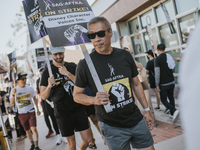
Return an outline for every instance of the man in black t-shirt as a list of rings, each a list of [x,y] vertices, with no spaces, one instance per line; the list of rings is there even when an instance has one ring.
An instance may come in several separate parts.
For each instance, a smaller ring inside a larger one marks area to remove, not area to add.
[[[154,55],[152,51],[153,50],[148,50],[148,51],[144,53],[146,53],[148,58],[151,59],[147,62],[146,69],[146,73],[149,74],[149,81],[150,87],[154,92],[156,96],[157,102],[157,107],[153,108],[156,110],[160,110],[160,97],[158,91],[156,89],[155,80],[154,65]]]
[[[173,73],[173,71],[175,67],[175,63],[173,59],[170,54],[165,53],[165,45],[163,44],[159,44],[157,47],[158,52],[159,56],[155,59],[155,75],[156,87],[158,91],[159,93],[160,91],[160,97],[162,102],[168,110],[169,108],[170,110],[170,118],[172,118],[172,122],[174,123],[178,119],[179,111],[175,108],[174,91],[175,83]],[[169,98],[169,102],[167,101],[167,97]]]
[[[51,66],[53,76],[49,77],[49,74],[47,69],[45,69],[42,75],[40,86],[41,85],[40,89],[41,91],[41,98],[45,100],[50,99],[54,104],[54,114],[56,118],[58,126],[61,132],[62,136],[67,138],[68,144],[68,149],[71,150],[76,149],[76,145],[74,131],[79,131],[81,135],[82,139],[82,141],[80,145],[80,149],[83,150],[87,149],[88,145],[91,140],[91,135],[89,127],[88,120],[87,116],[82,106],[74,101],[73,96],[73,89],[74,85],[76,64],[74,63],[69,63],[64,61],[64,54],[65,50],[64,47],[52,47],[52,45],[50,45],[50,50],[52,54],[53,59],[53,63]]]
[[[91,40],[95,49],[90,55],[105,92],[98,92],[88,67],[85,59],[80,61],[77,67],[76,73],[76,77],[74,89],[74,100],[78,103],[85,105],[95,105],[96,114],[99,120],[99,126],[106,143],[110,150],[115,150],[130,149],[130,142],[133,147],[140,149],[154,150],[153,141],[151,134],[149,129],[153,129],[154,125],[154,120],[150,112],[144,93],[142,86],[137,76],[138,74],[136,66],[134,61],[130,53],[122,49],[115,48],[111,47],[111,38],[113,34],[110,23],[103,17],[95,17],[89,21],[88,25],[89,29],[89,33],[88,36]],[[134,91],[138,99],[145,111],[145,117],[147,124],[146,124],[140,111],[134,102],[133,91]],[[87,86],[91,89],[93,96],[88,96],[84,93]],[[110,112],[106,112],[104,107],[107,107],[108,102],[110,106]]]

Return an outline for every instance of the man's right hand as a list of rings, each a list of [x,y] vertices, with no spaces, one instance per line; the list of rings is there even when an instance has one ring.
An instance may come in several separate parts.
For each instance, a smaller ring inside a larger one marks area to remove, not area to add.
[[[96,96],[95,97],[94,105],[104,105],[108,104],[109,100],[109,96],[110,96],[108,93],[104,92],[97,92]]]
[[[161,91],[159,87],[156,87],[157,91],[160,92]]]
[[[52,76],[48,78],[48,87],[52,88],[55,84],[55,81],[54,76]]]

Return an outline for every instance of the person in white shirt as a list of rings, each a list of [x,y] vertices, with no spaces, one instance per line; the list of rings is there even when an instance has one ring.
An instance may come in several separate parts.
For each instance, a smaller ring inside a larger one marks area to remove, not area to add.
[[[38,146],[38,132],[36,126],[36,118],[34,104],[36,105],[37,113],[39,116],[40,114],[40,112],[38,106],[38,100],[36,97],[36,93],[33,88],[27,85],[26,84],[26,78],[27,74],[21,73],[20,72],[17,76],[17,86],[11,90],[10,97],[10,105],[11,107],[16,103],[18,110],[19,116],[18,116],[21,123],[23,127],[26,132],[26,134],[32,145],[31,146],[30,150],[41,150]],[[32,98],[34,101],[34,103],[33,103]],[[15,98],[16,96],[16,100],[15,102]],[[31,132],[32,130],[32,134]]]

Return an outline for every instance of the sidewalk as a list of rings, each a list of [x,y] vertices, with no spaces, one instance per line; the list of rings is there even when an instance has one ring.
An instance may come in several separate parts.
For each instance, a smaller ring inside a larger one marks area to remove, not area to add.
[[[164,111],[165,109],[163,105],[161,105],[161,111],[154,111],[156,120],[156,126],[152,132],[152,135],[154,139],[155,147],[156,150],[170,150],[168,149],[177,150],[183,150],[185,149],[183,136],[180,119],[174,124],[172,124],[170,117],[169,119],[169,114],[165,114]],[[61,145],[56,146],[56,142],[57,138],[55,135],[50,138],[46,139],[45,136],[47,134],[48,130],[44,121],[44,117],[42,116],[38,116],[40,117],[37,117],[39,137],[39,145],[42,150],[67,150],[69,145],[64,143],[63,141]],[[11,146],[12,150],[29,150],[30,148],[30,143],[28,139],[16,139],[16,133],[17,132],[13,131],[13,143],[11,143]],[[108,150],[108,148],[104,143],[100,135],[94,125],[91,123],[92,130],[95,138],[96,140],[97,149],[95,150]],[[79,150],[78,148],[79,144],[80,146],[81,138],[78,132],[74,135],[76,136],[77,146],[77,150]],[[156,101],[155,97],[152,97],[152,101],[153,107],[156,107]],[[177,102],[176,100],[176,104],[178,104]],[[90,150],[89,148],[86,150]]]

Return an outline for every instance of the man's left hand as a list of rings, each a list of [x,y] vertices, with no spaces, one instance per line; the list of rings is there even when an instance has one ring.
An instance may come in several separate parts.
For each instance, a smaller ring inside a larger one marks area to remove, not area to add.
[[[154,126],[154,119],[150,111],[146,111],[148,112],[145,112],[145,119],[148,126],[149,130],[153,130]]]

